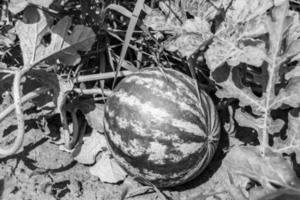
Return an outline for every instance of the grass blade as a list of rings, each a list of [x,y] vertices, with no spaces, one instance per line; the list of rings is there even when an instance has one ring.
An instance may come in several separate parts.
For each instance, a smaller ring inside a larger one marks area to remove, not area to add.
[[[144,3],[144,0],[138,0],[135,7],[131,17],[130,20],[128,28],[126,34],[124,44],[122,48],[122,49],[119,62],[117,67],[116,72],[115,78],[113,84],[113,89],[114,87],[116,82],[116,78],[120,70],[126,54],[127,50],[129,46],[130,41],[132,37],[132,35],[135,29],[136,24],[138,20],[138,16],[139,16],[141,11],[142,11]]]

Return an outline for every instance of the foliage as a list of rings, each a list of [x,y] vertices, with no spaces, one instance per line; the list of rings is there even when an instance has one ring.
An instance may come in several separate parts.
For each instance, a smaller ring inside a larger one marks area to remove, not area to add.
[[[1,105],[0,122],[15,110],[18,127],[17,133],[10,134],[14,139],[1,144],[0,155],[5,156],[16,153],[22,145],[25,130],[24,113],[29,107],[36,107],[42,120],[58,112],[62,123],[61,139],[57,143],[63,145],[65,149],[73,152],[74,159],[86,164],[96,163],[90,171],[110,171],[109,177],[105,177],[107,182],[118,182],[126,177],[122,174],[113,174],[115,165],[108,154],[101,158],[105,144],[96,142],[104,139],[102,134],[98,138],[95,133],[103,133],[102,119],[104,102],[121,78],[141,68],[153,66],[170,67],[192,76],[196,84],[210,92],[219,108],[225,130],[230,130],[228,140],[229,145],[220,147],[222,152],[228,152],[221,166],[215,174],[225,177],[229,186],[224,189],[237,199],[275,199],[290,194],[287,198],[294,199],[299,198],[299,171],[295,171],[300,164],[300,109],[300,72],[299,68],[300,34],[299,8],[300,2],[296,0],[198,0],[131,1],[113,0],[106,1],[90,0],[86,1],[54,0],[4,0],[0,6],[0,101]],[[247,188],[238,175],[248,176],[247,183],[253,184]],[[92,134],[83,134],[88,130],[87,123],[93,130]],[[202,198],[214,195],[201,194]],[[212,183],[212,176],[207,183]],[[6,141],[5,134],[1,140]],[[206,188],[205,183],[200,187]],[[159,192],[156,187],[149,185]],[[219,194],[224,191],[215,191]]]
[[[295,154],[298,165],[300,160],[299,131],[298,127],[299,123],[299,65],[299,13],[290,9],[288,1],[255,1],[200,1],[174,2],[164,1],[159,3],[159,8],[146,17],[145,24],[158,32],[173,35],[165,43],[166,50],[177,51],[183,56],[192,57],[202,43],[212,38],[203,53],[206,64],[210,72],[210,79],[217,84],[215,95],[221,99],[237,99],[239,104],[235,106],[233,116],[238,127],[250,127],[257,133],[260,146],[244,150],[244,146],[239,148],[240,153],[234,154],[233,148],[228,155],[228,159],[232,161],[227,163],[228,167],[232,173],[239,173],[254,179],[263,185],[265,181],[284,187],[289,187],[287,183],[280,184],[272,180],[275,176],[267,167],[278,169],[282,168],[286,170],[280,176],[280,180],[284,177],[290,181],[296,178],[296,183],[292,186],[295,190],[299,190],[299,181],[292,168],[288,170],[286,160],[281,157],[281,153],[288,155]],[[279,164],[275,167],[273,162],[269,163],[274,157]],[[255,152],[263,155],[262,160],[255,156]],[[270,177],[261,174],[266,170]],[[195,29],[199,26],[203,29]],[[197,25],[200,21],[202,26]],[[289,171],[290,175],[284,174]],[[192,18],[187,16],[192,14]],[[240,170],[235,170],[239,166]],[[245,158],[251,159],[241,160]]]

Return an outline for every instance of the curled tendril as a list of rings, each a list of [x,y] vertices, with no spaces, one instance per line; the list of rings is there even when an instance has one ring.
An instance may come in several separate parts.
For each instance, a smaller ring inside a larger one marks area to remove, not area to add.
[[[80,141],[85,133],[87,124],[86,120],[79,120],[77,114],[77,112],[81,110],[73,104],[68,104],[67,101],[69,93],[65,93],[65,94],[62,101],[60,107],[59,105],[61,119],[63,127],[63,138],[64,140],[65,148],[70,150],[71,149],[75,146],[76,142]],[[72,123],[73,129],[72,127],[73,133],[71,133],[71,132],[67,118],[67,115],[68,111],[71,115]]]
[[[25,130],[24,118],[22,108],[22,103],[23,103],[38,96],[42,93],[44,93],[50,90],[50,88],[42,87],[43,88],[38,88],[22,97],[22,93],[20,87],[20,82],[22,75],[26,72],[23,70],[18,70],[20,71],[15,71],[14,75],[13,86],[13,94],[14,104],[9,106],[3,111],[0,114],[0,122],[10,114],[14,109],[16,114],[18,127],[17,131],[17,135],[15,140],[12,145],[8,148],[0,148],[0,155],[1,157],[5,157],[13,154],[17,152],[21,147],[23,142],[24,136],[24,128]]]

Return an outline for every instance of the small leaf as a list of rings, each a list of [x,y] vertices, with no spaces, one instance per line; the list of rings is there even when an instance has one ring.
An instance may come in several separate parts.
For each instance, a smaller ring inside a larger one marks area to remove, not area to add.
[[[275,185],[287,188],[291,188],[295,190],[300,190],[300,181],[299,179],[287,161],[278,153],[276,153],[269,148],[264,157],[259,148],[255,147],[245,146],[243,147],[241,146],[232,148],[226,157],[224,161],[226,166],[231,173],[242,175],[248,177],[257,181],[265,187],[269,187],[270,184],[275,184]]]
[[[102,134],[101,134],[94,129],[93,130],[91,134],[91,135],[83,137],[83,142],[82,144],[77,146],[72,154],[75,160],[76,160],[80,163],[85,164],[91,164],[95,163],[97,154],[102,151],[107,150],[107,146],[105,136]]]
[[[117,163],[112,157],[111,159],[111,155],[107,154],[103,154],[99,160],[97,160],[96,164],[89,168],[91,174],[95,176],[99,177],[102,182],[111,183],[118,183],[122,181],[126,178],[127,174]]]

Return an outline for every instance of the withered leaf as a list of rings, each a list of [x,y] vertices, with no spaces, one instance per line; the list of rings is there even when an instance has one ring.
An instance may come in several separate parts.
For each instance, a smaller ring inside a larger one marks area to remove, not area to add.
[[[99,177],[102,182],[111,183],[118,183],[122,181],[126,178],[127,174],[117,163],[109,154],[105,153],[106,154],[103,154],[99,160],[97,160],[96,164],[91,167],[90,168],[90,173],[95,176]]]
[[[159,4],[160,9],[154,9],[144,20],[144,24],[149,27],[155,30],[170,34],[174,37],[164,43],[166,50],[171,51],[179,51],[182,56],[187,57],[193,54],[202,43],[209,39],[212,35],[208,21],[204,17],[196,16],[192,19],[188,19],[185,11],[184,13],[184,8],[188,8],[188,5],[184,6],[179,4],[172,1],[160,1]]]
[[[90,135],[83,137],[83,141],[82,145],[79,145],[77,146],[72,154],[75,160],[76,160],[80,163],[85,164],[92,164],[96,162],[96,156],[101,152],[107,150],[107,146],[105,136],[102,134],[101,134],[94,129]]]

